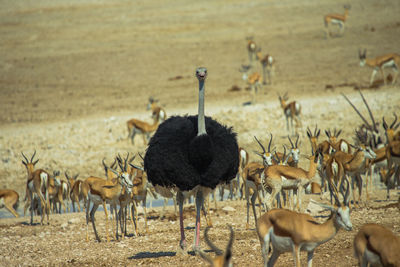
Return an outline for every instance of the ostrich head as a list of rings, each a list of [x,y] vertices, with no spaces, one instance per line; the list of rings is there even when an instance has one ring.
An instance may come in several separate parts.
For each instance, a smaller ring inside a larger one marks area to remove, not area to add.
[[[200,67],[196,69],[196,77],[198,78],[199,82],[204,82],[207,76],[207,69],[203,67]]]

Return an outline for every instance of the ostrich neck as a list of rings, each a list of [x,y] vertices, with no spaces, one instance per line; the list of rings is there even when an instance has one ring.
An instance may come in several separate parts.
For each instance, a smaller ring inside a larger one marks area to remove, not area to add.
[[[204,105],[204,100],[205,90],[204,81],[199,81],[199,96],[198,115],[198,136],[200,135],[207,134],[205,124]]]

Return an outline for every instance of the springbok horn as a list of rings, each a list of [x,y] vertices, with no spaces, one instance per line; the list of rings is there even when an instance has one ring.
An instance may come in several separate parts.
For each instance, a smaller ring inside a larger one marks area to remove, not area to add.
[[[397,116],[394,112],[395,120],[393,122],[390,126],[390,128],[392,128],[393,130],[395,123],[396,125],[397,120]]]
[[[33,160],[36,154],[36,150],[35,150],[30,161],[32,163]]]
[[[297,135],[297,138],[295,144],[297,149],[298,146],[299,136],[299,135]]]
[[[338,191],[336,187],[331,180],[328,179],[329,185],[329,186],[331,189],[332,195],[334,196],[335,200],[336,206],[340,206],[340,202],[338,196]]]
[[[307,129],[307,134],[309,138],[311,138],[312,134],[308,126]]]
[[[21,152],[22,155],[26,161],[26,163],[29,163],[29,161],[22,151]]]
[[[68,181],[70,178],[66,170],[65,173],[64,173],[66,178],[67,178]]]
[[[143,171],[144,171],[144,168],[131,163],[128,164],[133,168]]]
[[[225,255],[226,255],[225,257],[226,259],[230,259],[232,254],[231,249],[232,251],[232,247],[234,240],[234,232],[232,228],[232,226],[228,225],[230,232],[230,237],[226,248]]]
[[[265,149],[263,145],[261,143],[257,138],[258,137],[254,136],[255,140],[256,140],[263,150],[263,153],[266,153]]]
[[[272,152],[270,150],[273,137],[272,132],[270,135],[270,140],[268,146],[268,152]]]
[[[344,198],[344,202],[343,200],[344,205],[348,206],[349,202],[349,195],[350,191],[349,193],[350,184],[346,176],[345,179],[346,183],[347,181],[347,187],[346,192]]]
[[[207,244],[218,256],[223,254],[223,251],[220,249],[210,240],[208,234],[209,228],[208,226],[205,230],[204,235],[205,240]]]
[[[351,101],[342,93],[341,94],[353,108],[363,121],[369,130],[374,131],[374,128],[372,127],[371,126],[368,122],[361,114]]]
[[[138,153],[141,159],[144,161],[144,157],[140,154],[142,153]]]
[[[377,130],[375,122],[372,112],[373,111],[371,111],[369,106],[360,89],[359,92],[361,96],[363,101],[366,106],[372,121],[373,125],[372,125],[375,132],[378,132],[378,128]]]
[[[290,135],[287,136],[289,140],[292,147],[293,149],[294,147],[294,146],[290,137],[288,136]]]

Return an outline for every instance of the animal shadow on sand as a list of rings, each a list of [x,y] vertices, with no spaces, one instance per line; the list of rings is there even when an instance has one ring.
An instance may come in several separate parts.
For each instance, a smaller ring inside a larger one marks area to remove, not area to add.
[[[144,259],[155,258],[168,257],[172,257],[176,256],[177,253],[176,252],[168,251],[162,251],[158,252],[140,252],[128,258],[130,260]],[[196,256],[195,252],[194,251],[189,251],[187,255]],[[207,253],[214,252],[211,250],[204,250],[204,252],[209,252]]]

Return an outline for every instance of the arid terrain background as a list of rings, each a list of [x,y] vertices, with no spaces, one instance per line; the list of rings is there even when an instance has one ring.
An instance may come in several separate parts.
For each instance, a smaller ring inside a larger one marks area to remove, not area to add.
[[[126,121],[133,117],[151,122],[150,111],[145,110],[149,96],[156,97],[169,115],[197,114],[197,79],[193,76],[197,66],[208,67],[206,90],[206,114],[233,128],[238,134],[238,142],[250,152],[251,160],[260,161],[252,151],[259,150],[254,134],[266,144],[271,132],[274,136],[274,144],[279,150],[287,140],[286,124],[277,96],[288,91],[289,99],[298,101],[302,105],[301,153],[310,155],[310,145],[305,132],[307,126],[322,128],[321,142],[325,137],[323,130],[336,128],[344,130],[340,136],[352,142],[355,128],[363,122],[339,93],[345,93],[368,119],[367,112],[355,87],[367,88],[372,69],[359,67],[358,48],[367,49],[367,58],[389,53],[400,53],[400,2],[396,0],[319,1],[315,0],[289,1],[191,1],[181,0],[129,1],[75,0],[69,1],[0,1],[0,188],[15,189],[20,195],[20,215],[25,193],[26,171],[22,163],[21,151],[30,156],[36,149],[39,168],[79,174],[82,179],[90,175],[103,176],[102,159],[110,163],[117,154],[144,152],[146,148],[141,138],[137,137],[133,146],[127,139]],[[189,266],[205,264],[200,258],[193,256],[175,256],[179,238],[179,225],[170,208],[171,216],[162,221],[158,219],[159,208],[151,209],[148,234],[119,241],[97,243],[90,225],[90,243],[85,241],[86,224],[84,213],[71,213],[51,216],[50,225],[28,225],[29,217],[13,218],[2,209],[0,224],[0,266],[28,265],[41,266],[51,265],[96,266],[112,265],[149,266]],[[353,256],[352,239],[361,225],[368,222],[378,222],[400,235],[400,211],[386,206],[398,199],[398,190],[391,191],[391,202],[385,202],[385,190],[377,180],[369,204],[352,211],[353,232],[340,231],[334,239],[317,249],[314,258],[314,266],[355,266],[357,262]],[[246,205],[243,201],[221,202],[211,213],[214,224],[209,236],[223,249],[228,239],[227,223],[233,226],[236,236],[233,248],[233,261],[237,266],[262,265],[261,251],[254,229],[245,230]],[[252,36],[265,53],[271,54],[277,60],[272,84],[265,85],[258,95],[256,105],[242,106],[251,97],[238,70],[242,64],[248,64],[246,36]],[[400,81],[394,84],[363,91],[379,123],[384,117],[390,122],[400,106]],[[343,4],[352,4],[344,35],[324,39],[323,15],[330,13],[343,13]],[[192,243],[194,222],[193,213],[186,213],[188,241]],[[105,240],[104,213],[100,210],[96,215],[99,234]],[[288,253],[278,260],[277,266],[292,266],[292,256]],[[308,169],[308,160],[302,159],[301,166]],[[228,91],[234,85],[241,87],[240,91]],[[224,206],[234,207],[234,211],[223,211]]]

